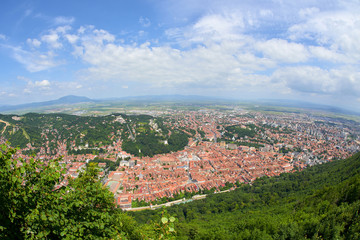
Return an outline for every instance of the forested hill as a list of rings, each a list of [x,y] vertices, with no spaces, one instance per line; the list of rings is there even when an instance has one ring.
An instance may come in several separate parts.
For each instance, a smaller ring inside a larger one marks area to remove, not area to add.
[[[65,150],[71,154],[99,153],[99,151],[103,150],[120,142],[122,142],[124,150],[135,155],[150,156],[160,153],[166,153],[172,151],[178,151],[188,144],[188,135],[176,128],[170,131],[166,123],[166,119],[153,117],[148,115],[136,115],[114,114],[106,116],[81,116],[62,114],[47,114],[29,113],[24,115],[4,115],[0,114],[0,140],[8,140],[13,147],[27,148],[30,153],[45,153],[49,155],[54,155],[58,154],[63,155]]]
[[[209,195],[206,199],[167,208],[168,213],[175,216],[179,219],[176,229],[178,234],[177,239],[308,239],[360,239],[360,152],[348,159],[336,161],[312,167],[301,172],[281,174],[280,176],[271,178],[264,177],[257,180],[251,185],[245,185],[229,193]],[[158,221],[161,215],[161,210],[155,211],[146,211],[130,213],[139,221],[144,224],[153,221]]]

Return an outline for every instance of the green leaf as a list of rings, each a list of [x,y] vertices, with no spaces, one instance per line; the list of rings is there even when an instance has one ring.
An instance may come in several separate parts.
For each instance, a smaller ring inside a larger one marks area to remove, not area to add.
[[[42,212],[41,215],[41,220],[46,221],[47,219],[45,213]]]
[[[12,176],[12,181],[14,184],[17,180],[18,179],[14,176]]]
[[[168,218],[166,217],[162,217],[161,220],[163,224],[169,223],[168,222]]]
[[[175,220],[175,217],[172,216],[169,218],[170,222],[175,222],[176,218]]]

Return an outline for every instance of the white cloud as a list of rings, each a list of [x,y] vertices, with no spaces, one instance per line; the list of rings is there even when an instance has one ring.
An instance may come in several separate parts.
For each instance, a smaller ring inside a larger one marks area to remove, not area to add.
[[[37,87],[44,88],[48,88],[50,86],[50,82],[47,80],[43,80],[41,81],[35,81],[35,86]]]
[[[272,78],[274,82],[279,82],[283,84],[287,87],[293,90],[302,92],[317,93],[330,93],[335,91],[337,86],[335,81],[331,78],[328,72],[317,67],[306,66],[304,67],[289,67],[280,69],[274,72]]]
[[[298,92],[325,94],[342,96],[340,95],[347,95],[360,96],[360,89],[359,85],[360,79],[360,72],[356,72],[356,70],[348,68],[343,68],[327,70],[312,66],[300,66],[296,67],[287,67],[276,70],[272,76],[272,81],[275,83],[279,83],[288,88]]]
[[[32,9],[27,9],[26,11],[25,9],[24,17],[26,17],[30,16],[33,11]]]
[[[272,10],[266,9],[261,9],[260,12],[260,16],[265,17],[270,17],[274,16],[274,14]]]
[[[86,27],[81,26],[77,31],[78,32],[77,36],[79,40],[80,40],[82,45],[90,46],[94,45],[98,45],[100,46],[106,43],[110,43],[115,41],[115,36],[109,33],[109,32],[102,29],[95,29],[94,26],[84,26]]]
[[[218,82],[227,83],[227,85],[222,85],[223,88],[230,88],[234,86],[251,85],[256,82],[260,83],[258,75],[246,76],[256,71],[260,71],[274,65],[272,61],[257,58],[253,53],[240,51],[244,43],[233,41],[225,41],[221,43],[215,43],[208,46],[200,46],[185,51],[172,48],[167,46],[159,47],[152,47],[150,43],[145,43],[139,46],[135,45],[126,45],[119,43],[93,40],[98,31],[92,30],[79,39],[80,46],[77,46],[77,56],[92,66],[87,71],[86,78],[95,80],[126,81],[132,81],[150,84],[153,86],[170,86],[168,87],[197,85],[199,87],[217,87]]]
[[[65,34],[72,29],[71,28],[71,27],[67,25],[65,26],[60,26],[55,29],[51,29],[48,34],[45,34],[41,36],[41,40],[49,45],[50,48],[54,49],[58,49],[62,47],[63,47],[62,40],[61,38],[64,36],[66,37],[69,34]]]
[[[36,72],[48,69],[56,66],[60,64],[60,62],[55,61],[54,58],[54,53],[50,51],[45,53],[41,53],[36,51],[28,51],[24,50],[19,47],[12,47],[13,51],[13,57],[19,62],[24,65],[25,65],[26,69],[31,72]]]
[[[355,61],[358,61],[360,54],[360,16],[358,13],[360,10],[359,8],[350,11],[326,12],[319,13],[309,18],[304,22],[293,25],[289,29],[289,37],[294,40],[311,40],[320,46],[327,47],[329,50],[343,53]]]
[[[306,8],[300,9],[299,14],[299,16],[303,18],[307,18],[314,15],[319,13],[320,12],[319,8],[315,7],[310,7],[312,8]]]
[[[74,17],[70,17],[58,16],[60,17],[57,17],[54,19],[54,23],[57,25],[71,25],[75,20],[75,18]]]
[[[20,80],[27,82],[31,82],[32,81],[28,78],[23,76],[17,76],[17,79]]]
[[[77,35],[71,34],[66,34],[65,37],[71,44],[75,44],[76,42],[79,38]]]
[[[141,30],[141,31],[138,32],[138,34],[141,38],[142,37],[147,34],[146,33],[146,32]]]
[[[151,23],[151,22],[148,18],[144,17],[140,17],[139,19],[139,23],[144,27],[150,27]]]
[[[72,26],[66,25],[62,26],[57,27],[55,30],[51,30],[57,33],[64,34],[73,28],[70,27]]]
[[[83,88],[83,85],[77,82],[65,82],[63,83],[58,83],[57,85],[63,89],[72,90],[70,91],[74,90],[77,90]]]
[[[215,42],[219,43],[223,41],[229,40],[234,41],[234,40],[241,41],[244,37],[242,33],[247,23],[244,22],[244,18],[240,12],[232,12],[225,14],[214,14],[206,15],[202,17],[197,21],[193,24],[180,28],[174,28],[166,30],[165,34],[171,39],[176,39],[180,44],[185,46],[190,45],[194,43],[205,44],[210,44]]]
[[[77,30],[78,34],[82,34],[85,33],[86,30],[94,29],[94,26],[90,25],[88,26],[82,26]]]
[[[306,48],[301,44],[291,42],[281,39],[273,39],[266,41],[262,42],[258,42],[255,46],[256,50],[261,51],[265,57],[276,60],[277,61],[291,63],[301,62],[305,62],[308,58],[309,54]]]
[[[23,88],[23,93],[30,94],[39,94],[48,93],[51,88],[51,84],[49,80],[36,81],[34,82],[31,80],[27,78],[20,76],[18,76],[18,79],[25,80],[27,83],[24,89]]]
[[[6,36],[4,34],[0,34],[0,40],[6,40]]]
[[[57,48],[61,48],[63,43],[59,42],[59,36],[56,32],[52,32],[52,33],[45,35],[42,36],[41,39],[43,41],[50,45],[51,47],[57,49]]]
[[[67,93],[76,93],[78,90],[83,88],[84,86],[79,82],[73,81],[69,82],[53,81],[54,82],[50,82],[51,89],[54,91],[56,91],[60,94],[58,95],[63,95]]]
[[[26,88],[22,91],[27,94],[33,93],[32,92],[30,89]]]
[[[28,38],[26,41],[27,45],[21,47],[17,46],[6,45],[5,47],[12,49],[12,57],[25,66],[28,71],[32,72],[36,72],[45,70],[59,65],[64,63],[64,60],[57,60],[56,58],[59,52],[64,50],[64,39],[67,39],[72,44],[76,42],[77,36],[75,35],[67,34],[71,29],[71,27],[67,25],[63,26],[60,26],[55,29],[50,29],[44,34],[39,37],[39,39],[35,38],[34,39]]]
[[[38,39],[32,39],[28,38],[27,40],[27,44],[31,47],[35,47],[36,48],[40,47],[41,43]]]
[[[239,38],[239,32],[244,29],[245,24],[241,15],[233,13],[225,16],[223,15],[208,15],[202,18],[195,24],[193,26],[188,34],[192,32],[193,36],[191,40],[195,42],[206,42],[207,38],[208,38],[214,41],[218,41],[228,39],[234,40]]]
[[[61,96],[68,94],[78,94],[78,91],[82,89],[84,87],[81,83],[73,81],[72,82],[50,81],[46,79],[42,80],[38,80],[34,81],[30,79],[26,78],[22,76],[18,76],[18,79],[26,81],[26,84],[23,89],[23,93],[27,94],[27,96],[31,96],[34,98],[38,98],[42,96],[54,95]]]
[[[101,30],[96,29],[92,32],[94,33],[93,38],[94,41],[98,43],[109,42],[113,42],[115,40],[115,36],[104,30],[100,29]]]
[[[309,51],[314,58],[317,59],[332,62],[341,62],[345,63],[348,62],[347,57],[342,54],[324,47],[314,46],[310,46],[309,49]]]

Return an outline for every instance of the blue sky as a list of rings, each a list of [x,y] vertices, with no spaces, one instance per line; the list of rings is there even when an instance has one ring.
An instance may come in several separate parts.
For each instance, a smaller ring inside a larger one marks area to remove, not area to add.
[[[295,99],[332,105],[360,111],[360,1],[343,1],[321,0],[317,1],[249,0],[238,1],[234,0],[209,1],[203,0],[134,0],[130,1],[112,0],[97,1],[39,0],[24,1],[2,0],[0,4],[0,105],[51,100],[70,94],[98,98],[102,98],[147,95],[174,94],[213,96],[240,99]]]

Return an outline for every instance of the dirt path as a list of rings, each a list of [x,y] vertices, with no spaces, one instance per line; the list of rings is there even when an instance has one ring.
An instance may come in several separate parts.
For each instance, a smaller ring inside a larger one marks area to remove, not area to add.
[[[10,123],[7,122],[0,119],[0,122],[7,124],[6,125],[2,131],[1,134],[3,134],[8,126],[10,126]]]

